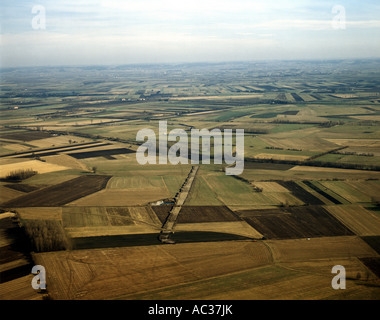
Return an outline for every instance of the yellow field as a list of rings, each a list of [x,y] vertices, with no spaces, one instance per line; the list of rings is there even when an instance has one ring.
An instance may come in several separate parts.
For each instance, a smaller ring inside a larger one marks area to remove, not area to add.
[[[159,245],[116,248],[53,252],[34,254],[35,263],[45,266],[47,274],[47,282],[49,286],[49,293],[53,299],[94,299],[115,298],[126,295],[132,295],[131,298],[138,293],[174,285],[187,283],[268,264],[271,260],[270,254],[264,244],[257,242],[242,242],[229,241],[225,242],[193,243],[170,246]],[[107,287],[103,286],[106,281]]]
[[[166,189],[160,188],[147,188],[143,189],[139,189],[132,190],[130,189],[105,189],[90,195],[74,201],[68,204],[74,206],[136,206],[143,205],[163,199],[171,197]]]
[[[290,190],[287,189],[279,184],[275,182],[254,182],[253,185],[257,187],[262,188],[263,191],[262,191],[265,196],[271,199],[273,199],[273,203],[277,203],[278,201],[281,203],[291,205],[303,205],[304,203],[299,199],[294,196],[293,195]]]
[[[338,145],[355,147],[356,146],[375,147],[380,147],[380,139],[328,139],[328,138],[324,140],[327,140]]]
[[[5,282],[6,283],[1,283],[0,288],[0,300],[43,300],[43,295],[38,293],[32,288],[31,284],[32,278],[33,280],[34,275],[30,274],[22,277],[17,278],[13,280]]]
[[[2,272],[27,265],[28,265],[29,261],[24,257],[21,258],[12,260],[11,262],[2,263],[0,266],[0,272]]]
[[[262,188],[262,193],[267,197],[272,200],[274,204],[279,202],[284,204],[286,203],[289,205],[303,205],[304,203],[300,200],[294,196],[292,194],[290,191],[279,184],[275,182],[254,182],[253,185],[257,187]]]
[[[331,95],[339,98],[357,98],[358,96],[354,94],[333,94]]]
[[[99,119],[94,118],[92,119],[88,119],[82,120],[84,119],[79,119],[76,121],[58,121],[60,120],[54,121],[55,120],[48,121],[44,121],[40,123],[39,122],[40,127],[42,125],[45,130],[51,126],[54,127],[58,127],[81,126],[93,124],[106,123],[114,121],[119,119],[109,119],[105,118]],[[32,123],[34,124],[26,125],[26,127],[34,127],[38,124]]]
[[[0,168],[3,165],[9,164],[13,164],[23,162],[25,162],[25,159],[21,158],[16,158],[6,157],[4,158],[0,158]]]
[[[284,193],[282,192],[272,192],[266,193],[268,192],[263,192],[263,193],[267,198],[271,200],[273,204],[278,203],[282,204],[281,203],[289,205],[302,205],[305,203],[303,202],[294,196],[289,192]]]
[[[16,217],[16,214],[12,212],[5,212],[0,214],[0,219],[2,219]]]
[[[96,144],[92,147],[84,149],[81,149],[80,145],[77,149],[78,150],[70,150],[69,152],[70,154],[86,152],[99,151],[107,150],[111,150],[117,148],[125,148],[125,145],[124,145],[117,143],[111,143],[113,144],[101,146],[97,146]],[[61,151],[64,152],[66,151]]]
[[[327,188],[336,194],[340,195],[342,197],[351,203],[369,202],[371,201],[371,197],[370,197],[354,187],[354,188],[344,182],[338,181],[319,181],[319,182],[322,186]],[[376,189],[379,193],[380,188],[379,184]]]
[[[373,249],[366,243],[358,237],[354,236],[340,236],[338,237],[328,237],[304,239],[293,239],[277,241],[275,240],[269,240],[265,242],[270,246],[275,261],[280,262],[286,262],[303,261],[313,259],[341,258],[350,257],[362,257],[379,256],[374,249]]]
[[[54,155],[43,157],[42,158],[44,161],[45,159],[47,163],[62,166],[69,168],[78,169],[86,171],[88,171],[88,167],[76,159],[70,156],[64,154],[60,154],[58,155]]]
[[[377,299],[380,291],[378,278],[357,259],[357,257],[377,255],[371,248],[358,238],[354,237],[312,238],[311,239],[260,241],[255,242],[243,241],[226,241],[203,243],[179,243],[173,246],[161,245],[54,252],[34,254],[35,263],[44,265],[47,271],[47,281],[49,285],[49,293],[53,299],[225,299]],[[330,286],[333,275],[330,271],[334,265],[344,265],[347,273],[347,290],[335,290]]]
[[[26,193],[19,191],[9,188],[1,186],[0,187],[0,203],[5,202],[18,197]]]
[[[352,187],[367,195],[376,199],[380,196],[380,181],[369,180],[367,181],[353,180],[344,181],[346,185],[347,184]]]
[[[10,143],[8,144],[3,144],[2,147],[8,150],[10,151],[8,152],[21,152],[28,151],[30,148],[31,147],[20,144],[14,143]],[[3,140],[2,143],[4,143]]]
[[[233,95],[231,96],[199,96],[179,97],[173,97],[169,99],[171,100],[215,100],[234,99],[246,99],[262,97],[264,95],[260,93],[257,93],[255,94]]]
[[[233,222],[213,222],[191,223],[182,223],[176,224],[175,229],[177,231],[194,231],[215,232],[226,233],[230,234],[234,234],[243,236],[258,239],[260,239],[264,236],[256,230],[250,226],[244,221],[235,221]]]
[[[241,278],[250,280],[252,283],[229,288],[228,292],[220,291],[216,293],[205,294],[204,299],[219,300],[217,299],[246,300],[325,300],[355,300],[359,299],[378,300],[378,296],[380,292],[378,285],[379,281],[372,275],[367,276],[368,272],[358,260],[327,259],[322,261],[326,265],[322,266],[319,265],[315,266],[315,262],[308,262],[305,270],[299,270],[297,265],[265,267],[254,269],[249,272],[242,273],[240,277],[236,274],[237,282]],[[334,290],[331,286],[332,275],[331,270],[333,266],[343,264],[349,271],[347,274],[355,273],[355,277],[363,275],[368,283],[368,287],[356,281],[351,278],[347,278],[347,286],[345,290]],[[226,277],[225,281],[230,281],[235,277]],[[350,270],[358,270],[356,273]]]
[[[34,145],[39,148],[49,148],[54,146],[56,147],[63,146],[67,145],[68,147],[71,146],[68,141],[87,142],[92,141],[92,140],[85,138],[75,136],[71,135],[61,135],[59,136],[51,137],[43,139],[34,140],[29,142],[30,144]],[[53,130],[57,130],[58,129],[54,127],[50,128]],[[47,130],[48,130],[45,126],[43,127]]]
[[[0,168],[0,177],[5,177],[10,173],[13,171],[20,170],[24,170],[31,169],[38,172],[40,174],[49,172],[65,170],[70,169],[67,167],[53,164],[36,160],[30,160],[28,161],[20,162],[13,164],[9,164],[1,165]]]
[[[265,153],[262,153],[255,155],[254,158],[259,159],[264,159],[283,160],[298,160],[302,161],[307,159],[309,158],[308,156],[294,155],[276,154]]]
[[[213,110],[209,111],[204,111],[187,114],[184,115],[188,117],[192,116],[199,115],[214,113],[219,112],[219,110]]]
[[[290,191],[284,187],[279,184],[275,182],[255,182],[254,185],[263,189],[263,192],[274,192],[278,193],[283,192],[290,193]]]
[[[137,234],[152,233],[159,234],[162,224],[150,207],[143,207],[83,207],[64,207],[62,215],[64,227],[71,237],[79,237],[102,236],[118,235]]]
[[[379,216],[368,210],[359,205],[337,205],[333,206],[326,206],[325,208],[334,216],[344,224],[357,235],[364,236],[380,235],[380,220]]]
[[[91,215],[104,215],[107,223],[101,225],[124,225],[131,221],[135,223],[141,222],[150,225],[162,225],[154,212],[150,206],[125,206],[121,208],[117,207],[78,207],[63,207],[64,213],[70,214],[74,208],[74,211],[82,214],[87,212]]]
[[[136,223],[128,226],[119,226],[87,227],[65,228],[65,230],[71,238],[93,237],[98,236],[113,236],[122,235],[143,234],[155,233],[158,237],[160,230],[161,230],[159,226],[156,227],[148,225],[144,223],[140,223]]]
[[[281,263],[281,266],[294,269],[308,273],[312,273],[319,274],[327,276],[331,272],[332,266],[337,265],[341,265],[345,267],[346,273],[346,278],[349,279],[349,278],[354,279],[359,278],[365,280],[378,280],[375,274],[374,274],[365,267],[362,262],[356,258],[352,257],[345,258],[336,258],[316,259],[308,261],[303,261],[285,262]]]
[[[24,208],[16,208],[17,213],[19,214],[21,219],[28,219],[39,220],[37,219],[46,220],[61,220],[62,218],[62,208],[60,207],[26,207]]]
[[[303,166],[295,166],[292,168],[288,170],[291,171],[295,171],[314,172],[327,172],[346,173],[356,173],[360,174],[367,173],[368,175],[368,172],[364,170],[346,169],[337,168],[323,167]],[[379,173],[377,172],[371,172],[370,175],[379,175]]]

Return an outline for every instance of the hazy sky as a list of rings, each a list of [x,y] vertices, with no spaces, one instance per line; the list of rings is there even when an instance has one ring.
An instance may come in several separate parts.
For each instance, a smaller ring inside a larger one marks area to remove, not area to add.
[[[380,57],[380,0],[351,1],[269,0],[261,1],[249,0],[56,0],[0,0],[1,38],[1,66],[117,64],[166,62],[232,61],[272,59],[328,59]]]

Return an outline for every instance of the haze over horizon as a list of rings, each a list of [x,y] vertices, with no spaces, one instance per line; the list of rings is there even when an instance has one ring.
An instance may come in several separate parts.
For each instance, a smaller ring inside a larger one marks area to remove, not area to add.
[[[14,1],[2,0],[1,5],[1,60],[0,67],[72,65],[108,65],[146,63],[170,63],[275,60],[306,60],[380,58],[380,3],[374,0],[337,2],[328,0],[314,2],[310,0],[285,1],[225,0],[194,0],[190,3],[171,0],[145,0],[139,1],[123,0],[71,0],[63,1],[41,0],[37,2],[25,0]]]

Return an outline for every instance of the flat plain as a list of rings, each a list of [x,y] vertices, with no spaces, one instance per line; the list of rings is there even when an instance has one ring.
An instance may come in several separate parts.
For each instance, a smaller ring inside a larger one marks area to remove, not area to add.
[[[2,70],[0,118],[0,173],[1,277],[0,292],[2,299],[203,299],[380,300],[379,262],[380,212],[380,60],[343,60],[339,61],[303,61],[136,65],[89,67],[10,68]],[[227,164],[201,163],[183,205],[178,209],[178,201],[193,165],[190,161],[176,165],[169,163],[139,165],[135,152],[142,142],[136,140],[137,131],[150,128],[158,135],[159,121],[167,121],[168,131],[178,128],[190,135],[192,129],[244,130],[244,171],[238,176],[225,175]],[[48,291],[37,293],[30,288],[30,264],[43,264],[47,271]],[[335,290],[331,287],[332,269],[337,264],[346,268],[347,290]],[[163,244],[160,237],[163,226],[174,209],[179,211],[171,236],[172,244]],[[34,169],[35,175],[10,179],[10,173]]]

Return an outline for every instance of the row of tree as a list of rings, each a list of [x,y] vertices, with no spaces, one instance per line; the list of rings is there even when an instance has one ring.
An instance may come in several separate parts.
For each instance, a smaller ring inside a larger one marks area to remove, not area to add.
[[[54,251],[71,249],[71,243],[60,221],[52,220],[23,220],[21,224],[24,229],[26,234],[30,240],[31,246],[33,251],[38,252]]]
[[[31,169],[20,169],[18,170],[12,171],[6,176],[6,180],[13,181],[19,181],[24,180],[33,176],[37,174],[38,172]]]

